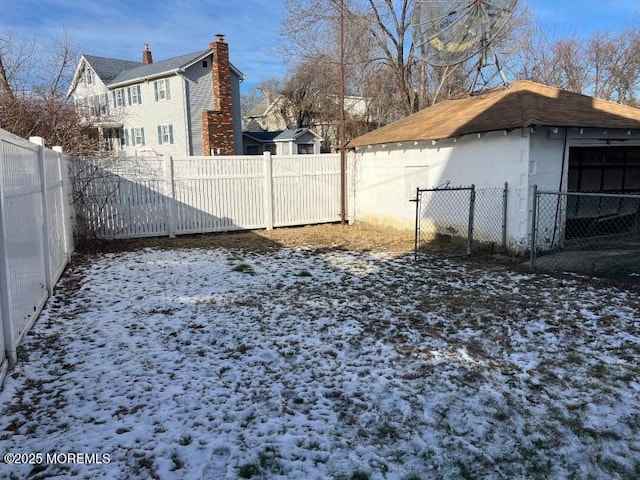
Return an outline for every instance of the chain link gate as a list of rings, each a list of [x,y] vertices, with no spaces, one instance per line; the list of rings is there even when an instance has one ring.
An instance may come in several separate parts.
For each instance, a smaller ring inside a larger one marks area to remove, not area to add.
[[[434,251],[449,253],[455,255],[470,255],[473,248],[473,237],[475,202],[476,197],[475,184],[468,187],[439,187],[431,189],[416,189],[416,198],[413,200],[416,204],[414,256],[416,260],[419,252],[427,249],[427,245]]]

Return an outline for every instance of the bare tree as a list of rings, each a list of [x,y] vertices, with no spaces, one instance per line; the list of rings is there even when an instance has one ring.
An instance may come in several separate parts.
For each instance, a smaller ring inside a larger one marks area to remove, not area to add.
[[[9,29],[0,34],[0,127],[23,137],[40,136],[44,138],[47,145],[61,145],[68,152],[80,153],[94,151],[98,148],[97,140],[88,136],[82,127],[82,120],[73,107],[67,101],[66,94],[72,78],[78,56],[77,49],[64,34],[47,45],[42,51],[36,42],[20,38],[15,30]]]
[[[246,124],[249,118],[258,106],[262,104],[266,99],[257,89],[252,90],[245,94],[241,94],[240,101],[240,109],[242,121]]]
[[[471,73],[476,59],[471,59],[463,64],[444,67],[430,66],[414,46],[412,25],[415,0],[323,0],[284,0],[289,15],[283,25],[281,50],[290,58],[316,58],[322,54],[330,59],[337,59],[337,17],[341,7],[345,9],[346,23],[346,63],[345,67],[347,94],[367,96],[375,125],[385,124],[445,99],[457,96],[469,90]],[[510,40],[527,19],[527,8],[521,8],[501,34],[499,47],[512,45]]]
[[[640,29],[629,27],[615,35],[607,31],[594,33],[590,38],[586,46],[586,54],[590,69],[590,90],[595,96],[624,104],[637,105],[637,93],[640,86]]]
[[[629,27],[616,34],[606,31],[595,32],[587,39],[574,32],[559,36],[555,29],[533,19],[520,36],[514,55],[515,61],[511,62],[515,78],[526,79],[572,91],[591,95],[608,100],[633,105],[638,101],[636,97],[640,82],[640,29]]]
[[[392,1],[388,0],[305,0],[285,0],[285,5],[289,14],[284,24],[282,49],[290,59],[303,57],[307,60],[322,58],[328,63],[337,64],[339,59],[338,44],[338,18],[340,9],[344,7],[345,21],[345,75],[347,94],[362,94],[367,89],[382,91],[392,90],[395,102],[383,106],[388,109],[391,105],[402,115],[416,110],[419,97],[416,88],[421,87],[414,81],[415,57],[410,35],[410,29],[413,0]],[[372,86],[372,79],[377,77],[385,82],[383,86]]]

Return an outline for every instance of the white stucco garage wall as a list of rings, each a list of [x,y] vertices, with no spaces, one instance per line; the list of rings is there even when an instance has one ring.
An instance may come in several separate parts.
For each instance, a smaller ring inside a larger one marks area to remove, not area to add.
[[[374,145],[357,149],[354,157],[355,217],[356,221],[387,224],[400,228],[414,228],[415,218],[415,204],[408,200],[415,197],[416,187],[431,188],[450,182],[450,186],[467,186],[474,184],[477,189],[489,187],[503,188],[506,181],[509,185],[507,220],[507,239],[509,245],[526,245],[530,204],[528,203],[530,134],[529,129],[517,129],[510,132],[501,131],[433,142],[416,142],[388,145]],[[482,218],[476,218],[476,228],[482,228]]]

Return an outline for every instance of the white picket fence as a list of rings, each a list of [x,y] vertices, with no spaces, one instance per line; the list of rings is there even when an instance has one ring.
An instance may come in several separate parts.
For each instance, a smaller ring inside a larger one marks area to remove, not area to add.
[[[215,232],[334,222],[340,220],[340,157],[332,154],[314,155],[274,156],[266,152],[263,156],[189,157],[164,159],[132,158],[97,160],[79,160],[73,164],[74,177],[79,189],[84,189],[85,200],[82,206],[76,205],[76,211],[88,229],[103,238],[133,238]]]
[[[60,152],[44,149],[42,138],[34,137],[28,141],[0,129],[0,332],[2,360],[0,379],[4,377],[7,367],[17,361],[17,348],[23,336],[33,324],[71,257],[73,246],[67,160]]]

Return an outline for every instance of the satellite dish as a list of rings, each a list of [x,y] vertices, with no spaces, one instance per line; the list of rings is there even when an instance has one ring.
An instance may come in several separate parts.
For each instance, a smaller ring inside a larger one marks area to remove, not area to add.
[[[487,59],[491,56],[495,57],[490,45],[509,21],[519,0],[416,0],[413,21],[414,43],[428,63],[435,66],[450,66],[462,63],[477,54],[481,55],[478,65],[478,74],[474,83],[473,90],[483,68],[488,65]],[[495,65],[506,86],[507,82],[496,58]]]

